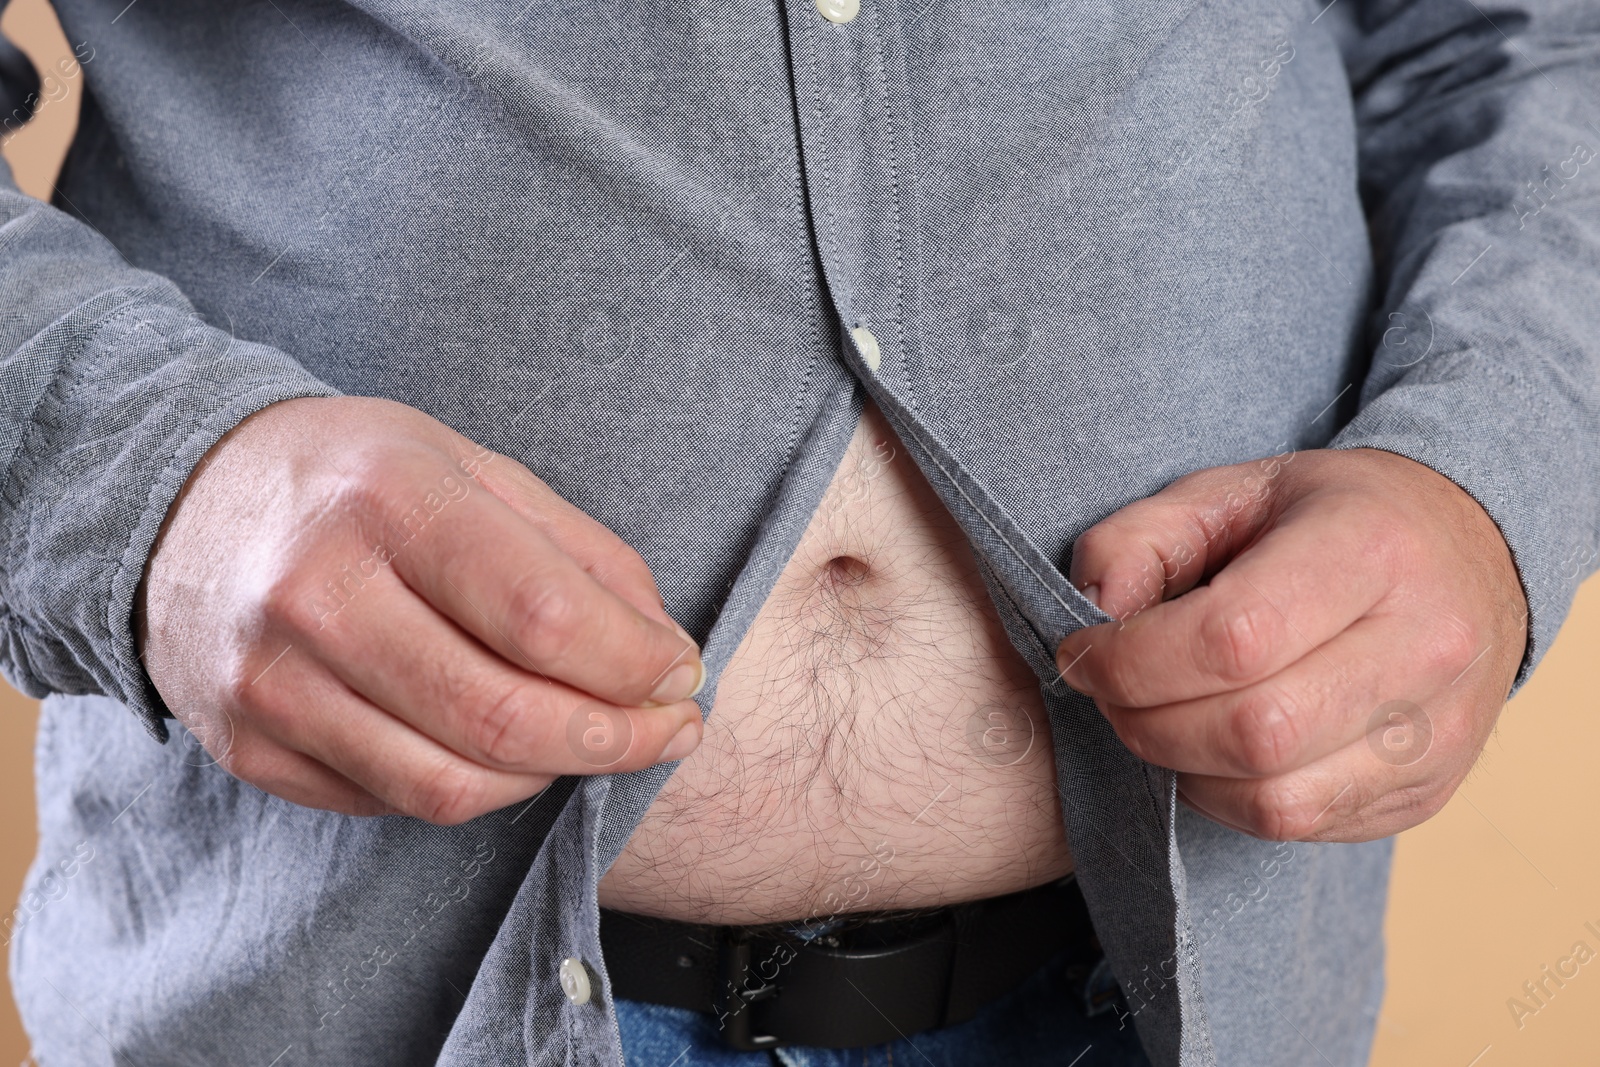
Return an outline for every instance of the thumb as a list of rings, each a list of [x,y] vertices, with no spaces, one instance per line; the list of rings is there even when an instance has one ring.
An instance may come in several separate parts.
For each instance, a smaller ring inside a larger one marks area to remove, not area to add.
[[[1069,574],[1070,581],[1112,617],[1122,620],[1179,595],[1202,583],[1245,549],[1270,525],[1270,518],[1277,510],[1278,472],[1294,455],[1288,458],[1257,461],[1197,471],[1183,477],[1152,496],[1128,504],[1083,533],[1074,544]]]

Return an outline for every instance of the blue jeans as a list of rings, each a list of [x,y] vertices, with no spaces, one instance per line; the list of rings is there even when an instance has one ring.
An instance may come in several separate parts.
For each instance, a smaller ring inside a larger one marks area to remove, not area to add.
[[[616,998],[614,1003],[627,1067],[948,1067],[1150,1067],[1132,1026],[1119,1000],[1091,1015],[1082,986],[1068,973],[1069,954],[1064,952],[1044,965],[1016,990],[984,1006],[974,1018],[960,1024],[923,1031],[887,1044],[849,1049],[829,1049],[795,1046],[764,1052],[740,1052],[723,1043],[714,1016],[690,1010]],[[1110,980],[1102,967],[1088,984]]]

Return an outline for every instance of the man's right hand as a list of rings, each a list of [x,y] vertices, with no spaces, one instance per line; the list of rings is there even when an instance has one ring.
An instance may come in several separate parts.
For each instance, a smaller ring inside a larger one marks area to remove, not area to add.
[[[701,714],[691,699],[705,676],[696,645],[666,613],[651,573],[640,556],[611,531],[561,498],[521,464],[477,445],[421,411],[381,398],[340,397],[281,400],[245,419],[208,451],[169,510],[136,599],[137,638],[148,673],[165,702],[223,768],[248,783],[299,804],[357,815],[400,813],[452,825],[532,796],[560,775],[632,770],[688,754],[701,740]]]

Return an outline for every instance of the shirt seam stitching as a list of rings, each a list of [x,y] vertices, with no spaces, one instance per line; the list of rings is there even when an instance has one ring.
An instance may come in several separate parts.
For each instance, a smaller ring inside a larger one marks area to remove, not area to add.
[[[837,220],[831,197],[827,195],[830,185],[826,139],[818,136],[816,143],[819,170],[822,178],[823,198],[828,217],[828,246],[836,276],[842,269],[838,249]],[[813,80],[813,98],[817,117],[822,115],[822,82],[818,57],[820,48],[815,38],[815,30],[801,16],[800,23],[804,32],[811,36],[810,60]]]
[[[898,156],[886,68],[887,63],[881,22],[874,8],[873,18],[874,48],[877,59],[879,86],[881,91],[880,106],[888,143],[887,156],[890,183],[889,208],[892,214],[896,270],[892,322],[896,330],[896,342],[901,384],[910,393],[910,375],[905,353],[904,302],[904,270],[903,233],[901,219]],[[912,396],[912,410],[917,409]]]

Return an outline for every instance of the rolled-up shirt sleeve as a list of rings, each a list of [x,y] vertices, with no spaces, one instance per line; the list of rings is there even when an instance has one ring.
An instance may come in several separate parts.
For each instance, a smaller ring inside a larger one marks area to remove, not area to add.
[[[1362,192],[1377,258],[1379,285],[1371,327],[1372,357],[1355,416],[1329,443],[1334,448],[1372,447],[1402,454],[1435,469],[1472,495],[1499,527],[1516,563],[1529,607],[1529,644],[1511,692],[1520,688],[1554,639],[1583,577],[1595,570],[1600,527],[1600,147],[1600,7],[1588,2],[1519,2],[1483,8],[1468,0],[1346,1],[1323,12],[1341,23],[1358,118]]]
[[[200,457],[230,428],[264,406],[292,397],[340,395],[287,354],[208,325],[170,279],[130,266],[109,242],[82,221],[20,192],[4,164],[0,162],[0,669],[15,687],[36,698],[53,692],[102,694],[126,703],[155,739],[165,741],[167,710],[136,653],[132,612],[136,589],[165,514]],[[0,101],[8,114],[23,102]]]

